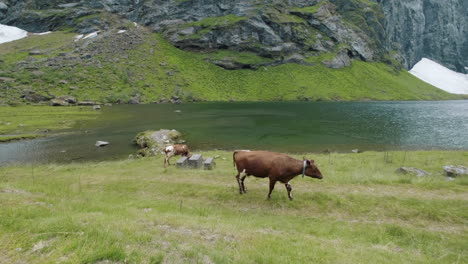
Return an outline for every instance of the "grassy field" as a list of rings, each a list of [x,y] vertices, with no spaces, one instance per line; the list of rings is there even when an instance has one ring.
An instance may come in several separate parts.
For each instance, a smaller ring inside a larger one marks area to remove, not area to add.
[[[5,142],[13,140],[28,139],[39,137],[62,130],[70,128],[78,122],[98,118],[99,112],[94,110],[90,107],[62,107],[40,106],[32,106],[6,107],[0,107],[0,142]]]
[[[239,195],[232,160],[231,152],[204,152],[204,156],[220,155],[216,169],[209,171],[194,170],[164,169],[162,156],[133,160],[93,163],[7,166],[0,169],[0,263],[468,263],[468,178],[449,180],[441,174],[442,166],[448,164],[467,164],[468,152],[421,151],[417,152],[367,152],[359,154],[311,154],[306,156],[315,159],[324,175],[324,180],[297,177],[292,183],[295,200],[289,202],[283,185],[277,185],[271,200],[267,201],[268,180],[249,177],[246,181],[247,195]],[[426,177],[394,174],[395,169],[402,165],[415,166],[433,174]]]

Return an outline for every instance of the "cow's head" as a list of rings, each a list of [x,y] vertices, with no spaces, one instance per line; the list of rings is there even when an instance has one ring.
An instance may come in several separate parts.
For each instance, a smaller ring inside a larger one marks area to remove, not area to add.
[[[310,160],[304,159],[306,162],[305,175],[309,176],[313,178],[322,179],[323,177],[320,171],[316,165],[314,161],[315,160]]]

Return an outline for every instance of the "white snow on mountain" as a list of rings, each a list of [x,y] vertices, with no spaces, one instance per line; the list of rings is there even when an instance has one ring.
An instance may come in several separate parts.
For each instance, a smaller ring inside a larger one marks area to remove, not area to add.
[[[450,93],[459,94],[468,94],[468,75],[466,74],[456,72],[445,67],[441,65],[436,62],[426,58],[424,58],[416,64],[409,72],[420,79],[438,88]]]
[[[23,30],[16,27],[0,24],[0,44],[3,43],[9,42],[20,39],[26,37],[27,37],[28,32]]]

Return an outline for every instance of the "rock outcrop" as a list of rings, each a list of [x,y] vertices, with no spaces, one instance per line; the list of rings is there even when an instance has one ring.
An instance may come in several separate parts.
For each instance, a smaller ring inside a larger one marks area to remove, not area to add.
[[[141,148],[138,152],[138,155],[143,156],[153,156],[162,151],[163,148],[168,145],[181,143],[185,143],[185,140],[182,139],[182,134],[176,130],[161,129],[156,131],[145,131],[137,134],[133,140],[134,144]]]
[[[405,68],[409,69],[424,57],[437,61],[450,69],[465,73],[468,65],[468,1],[464,0],[378,0],[383,9],[385,16],[385,44],[388,49],[394,49],[399,51],[403,56]]]
[[[105,1],[87,0],[72,2],[65,0],[48,1],[44,0],[11,0],[0,2],[0,23],[17,26],[32,32],[42,32],[72,25],[81,33],[86,34],[111,27],[110,23],[94,15],[103,11],[119,14],[164,34],[177,47],[188,50],[209,51],[220,49],[253,52],[261,56],[285,62],[282,58],[297,54],[308,55],[319,52],[335,52],[338,46],[345,47],[349,52],[348,56],[368,61],[381,60],[384,54],[395,50],[401,53],[404,65],[408,70],[423,57],[431,58],[454,70],[465,72],[468,65],[468,2],[463,0],[372,0],[292,0],[288,1],[272,0],[268,1],[236,0],[229,1],[207,0],[179,1],[181,0],[129,1],[109,0]],[[214,60],[214,63],[229,69],[254,68],[235,61]]]

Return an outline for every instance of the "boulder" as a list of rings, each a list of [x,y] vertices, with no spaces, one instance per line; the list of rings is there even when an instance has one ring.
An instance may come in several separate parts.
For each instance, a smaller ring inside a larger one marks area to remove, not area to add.
[[[0,2],[0,11],[5,11],[5,13],[8,9],[8,6],[3,2]]]
[[[68,106],[69,104],[69,103],[63,100],[59,99],[52,99],[49,104],[49,105],[54,106]]]
[[[405,174],[410,174],[415,175],[419,177],[422,177],[430,175],[431,174],[423,170],[417,168],[411,167],[401,167],[396,170],[396,173]]]
[[[188,167],[194,169],[201,168],[203,165],[203,158],[201,154],[194,154],[189,158],[188,163]]]
[[[23,94],[21,96],[21,98],[25,99],[25,100],[33,103],[37,103],[50,100],[54,97],[50,96],[46,96],[39,94],[34,91],[28,90],[24,91],[23,90]]]
[[[133,143],[142,148],[138,151],[138,155],[143,156],[155,156],[159,152],[161,152],[164,147],[168,145],[184,143],[186,142],[182,138],[182,134],[175,130],[161,129],[156,131],[146,131],[138,133],[133,140]]]
[[[450,177],[460,176],[464,176],[468,175],[468,167],[467,167],[460,165],[447,165],[443,167],[443,169],[446,175]]]
[[[95,110],[101,110],[101,106],[99,105],[94,105],[93,108]]]
[[[86,100],[82,101],[79,101],[78,100],[77,105],[84,106],[92,106],[96,105],[96,102],[95,102],[91,100]]]
[[[59,100],[61,100],[66,102],[70,104],[76,104],[77,102],[77,101],[76,97],[71,96],[67,95],[64,95],[56,98]]]
[[[346,67],[348,67],[351,65],[351,61],[349,57],[345,51],[341,51],[331,60],[324,61],[323,64],[329,68],[338,69]]]
[[[140,104],[141,97],[140,94],[136,94],[135,96],[131,98],[128,102],[130,104]]]
[[[45,53],[43,51],[37,50],[33,50],[29,52],[29,55],[33,55],[31,56],[38,55],[42,55]]]

